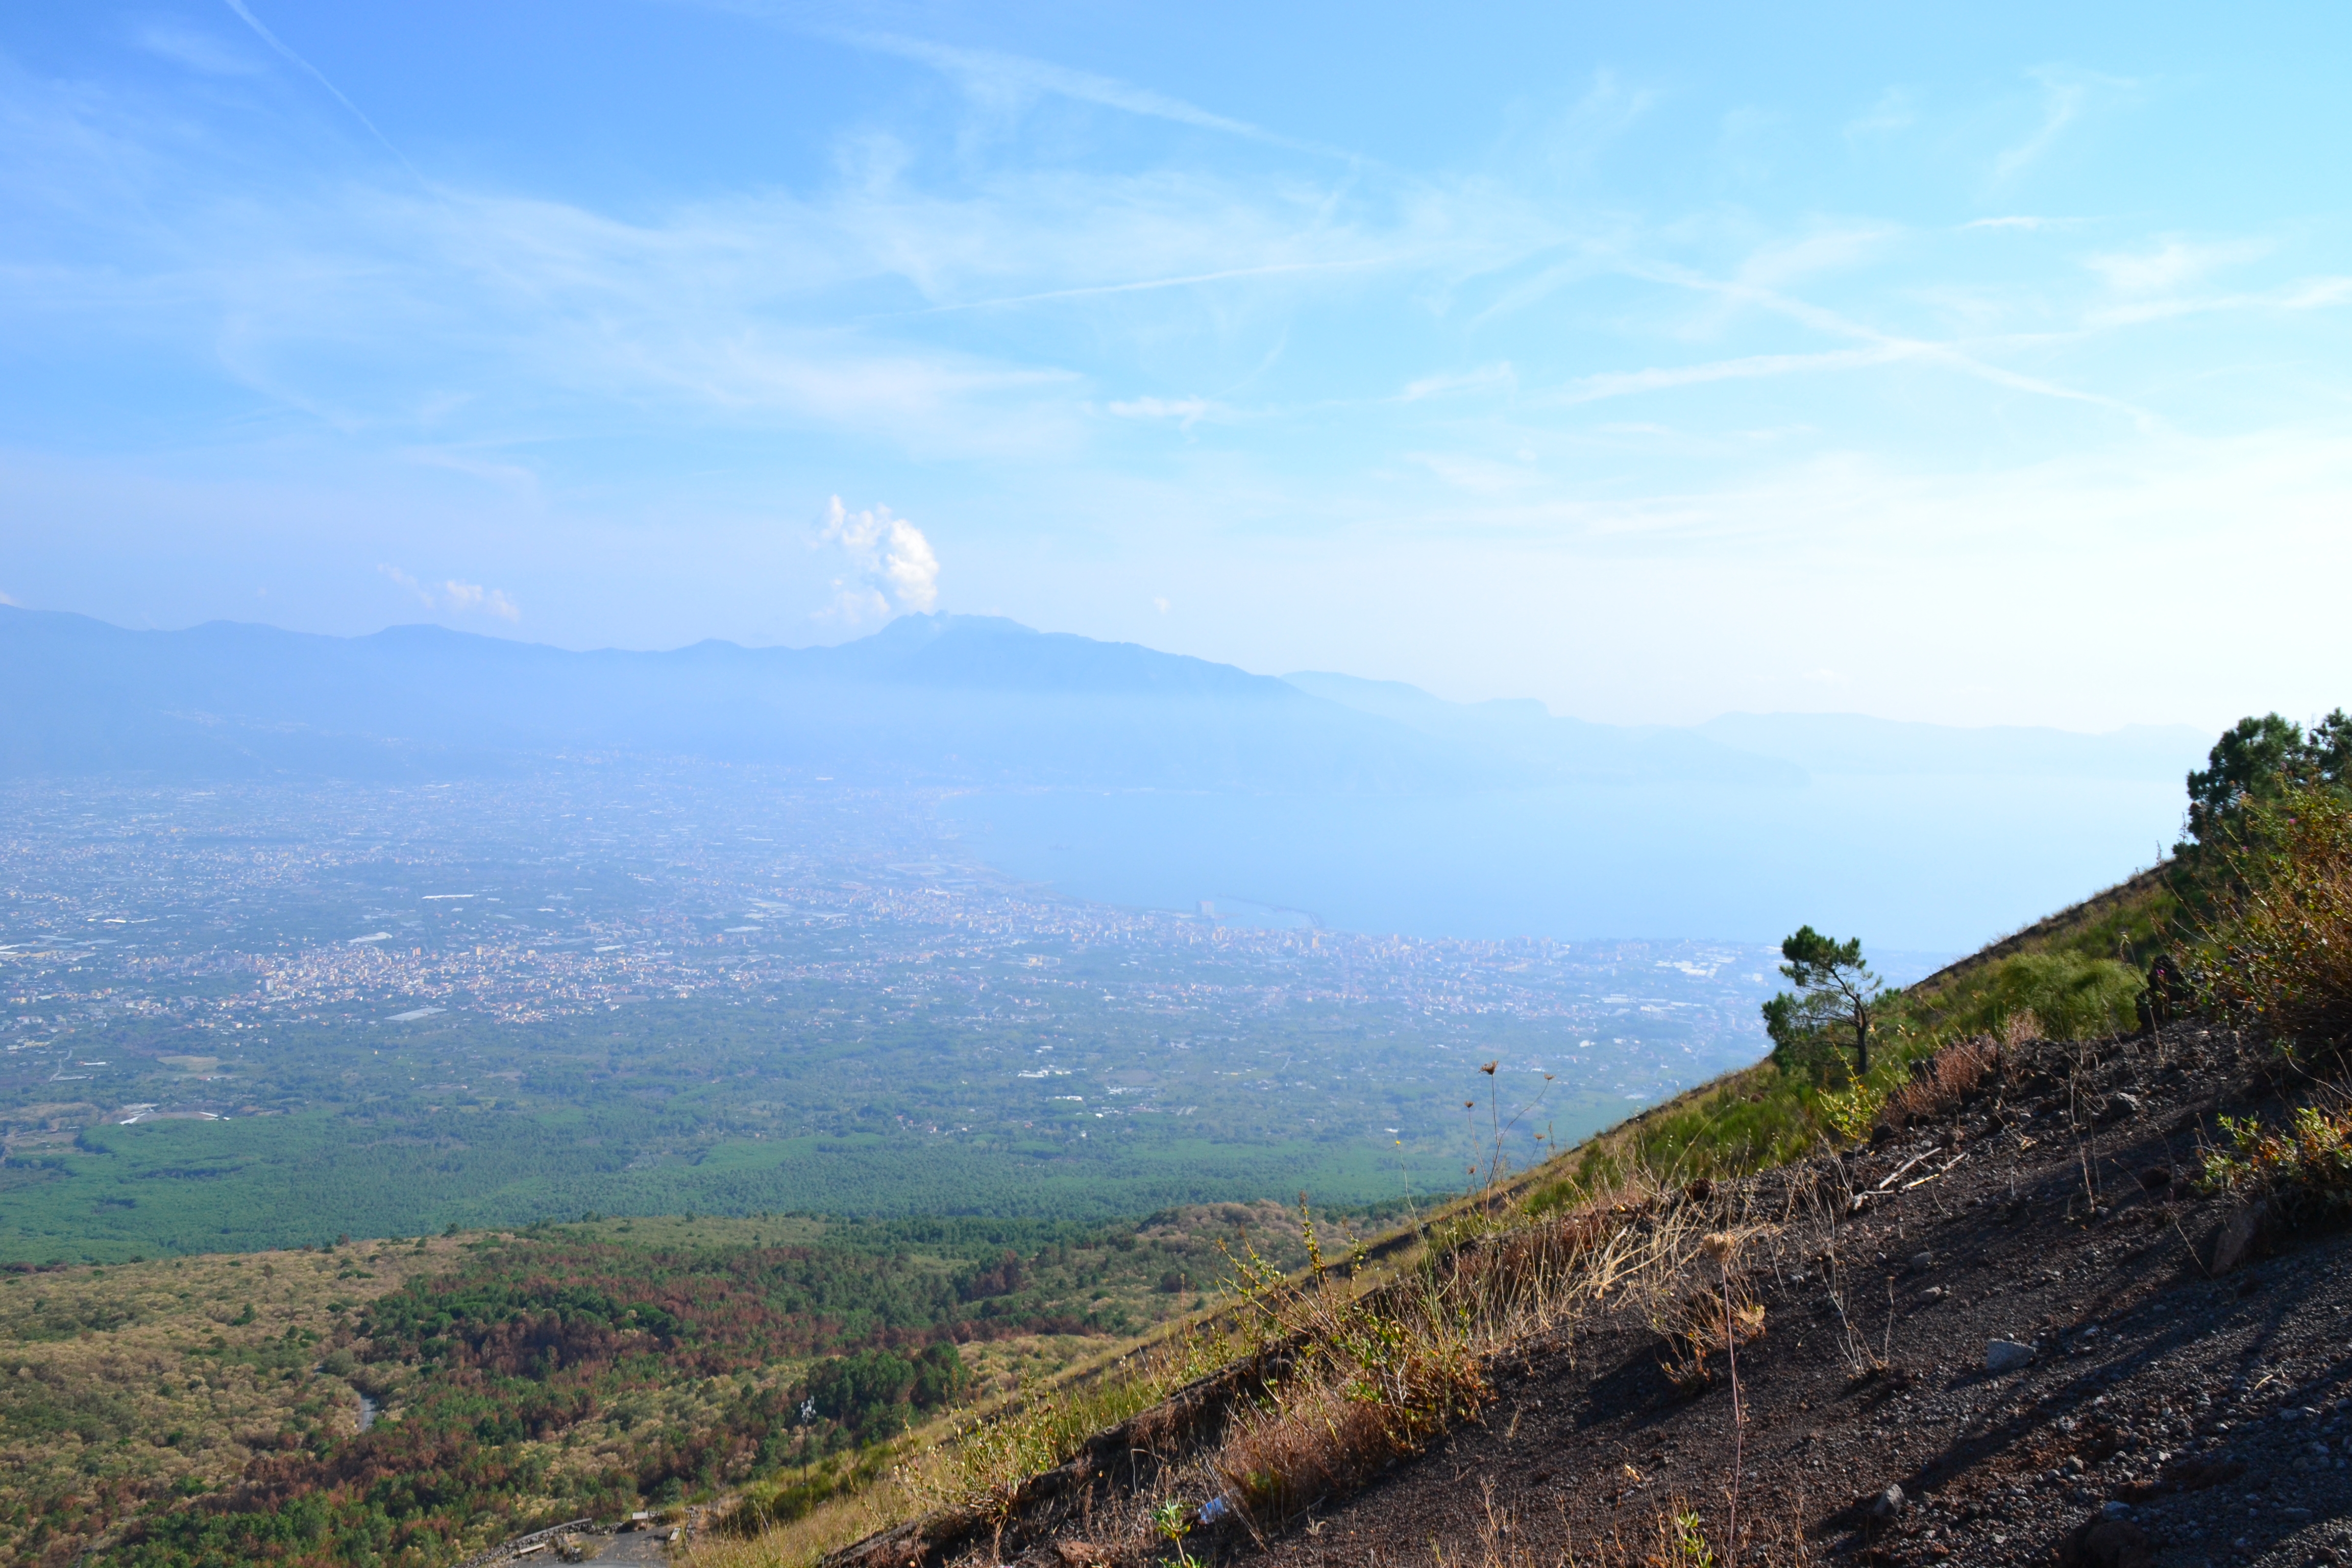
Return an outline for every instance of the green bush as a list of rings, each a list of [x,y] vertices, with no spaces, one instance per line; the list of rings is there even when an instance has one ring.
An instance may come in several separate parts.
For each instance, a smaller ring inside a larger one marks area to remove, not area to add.
[[[2332,787],[2292,789],[2278,799],[2248,806],[2243,844],[2229,857],[2227,883],[2206,921],[2205,940],[2198,960],[2207,1000],[2216,1010],[2282,1041],[2312,1047],[2352,1041],[2352,800]]]
[[[1997,1033],[2011,1018],[2031,1011],[2046,1038],[2077,1040],[2132,1031],[2137,1026],[2137,999],[2146,979],[2137,968],[2111,959],[2091,959],[2075,952],[2047,952],[2016,954],[1991,966],[1973,1014],[1957,1021],[1970,1028]]]
[[[2071,944],[2016,954],[1967,972],[1927,995],[1904,999],[1904,1023],[1914,1033],[1940,1043],[1977,1034],[2000,1035],[2011,1019],[2031,1014],[2036,1034],[2053,1039],[2084,1039],[2132,1031],[2139,1026],[2139,1000],[2148,983],[2140,969],[2116,959],[2095,956]]]
[[[935,1410],[961,1397],[970,1388],[970,1376],[953,1343],[933,1344],[911,1358],[883,1349],[872,1349],[818,1362],[807,1373],[802,1387],[814,1415],[834,1423],[853,1442],[864,1446],[898,1436],[911,1425],[916,1415]]]

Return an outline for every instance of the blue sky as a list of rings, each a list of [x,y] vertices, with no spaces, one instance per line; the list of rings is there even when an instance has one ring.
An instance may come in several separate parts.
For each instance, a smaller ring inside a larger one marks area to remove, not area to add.
[[[1045,5],[326,5],[11,7],[0,21],[0,595],[153,626],[228,616],[343,633],[419,618],[573,647],[835,641],[908,606],[981,611],[1243,663],[1408,679],[1456,698],[1528,694],[1583,718],[1679,722],[1730,710],[1843,710],[1952,722],[2200,723],[2352,700],[2340,588],[2352,570],[2352,383],[2343,14],[2332,7]]]

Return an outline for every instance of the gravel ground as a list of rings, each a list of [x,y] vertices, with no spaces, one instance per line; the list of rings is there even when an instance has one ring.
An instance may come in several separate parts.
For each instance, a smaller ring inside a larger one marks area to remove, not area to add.
[[[2256,1238],[2248,1258],[2217,1278],[2207,1267],[2232,1211],[2188,1189],[2216,1113],[2284,1109],[2234,1039],[2179,1028],[2157,1039],[2021,1050],[2003,1079],[1953,1124],[1887,1139],[1870,1152],[1765,1180],[1765,1190],[1811,1175],[1840,1192],[1893,1185],[1834,1229],[1806,1237],[1797,1262],[1755,1282],[1768,1312],[1764,1337],[1742,1347],[1741,1509],[1768,1532],[1801,1533],[1811,1554],[1893,1563],[2352,1563],[2352,1483],[2345,1456],[2352,1422],[2352,1289],[2342,1232]],[[1504,1394],[1483,1421],[1268,1548],[1275,1559],[1305,1563],[1481,1554],[1481,1526],[1500,1516],[1517,1550],[1538,1562],[1612,1539],[1642,1540],[1669,1501],[1696,1509],[1721,1531],[1734,1468],[1730,1391],[1722,1376],[1694,1398],[1669,1378],[1656,1331],[1611,1313],[1497,1371]],[[1994,1340],[2032,1347],[2023,1367],[1987,1370]]]

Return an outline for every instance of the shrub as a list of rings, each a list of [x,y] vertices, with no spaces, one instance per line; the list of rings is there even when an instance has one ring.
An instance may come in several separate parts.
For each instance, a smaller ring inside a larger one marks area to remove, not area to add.
[[[2216,1010],[2280,1040],[2310,1046],[2342,1045],[2352,1039],[2352,800],[2332,788],[2290,790],[2277,801],[2255,803],[2247,808],[2245,837],[2228,862],[2230,876],[2207,921],[2200,963],[2208,1001]]]
[[[1997,963],[1971,979],[1966,992],[1942,1017],[1944,1027],[1971,1034],[2003,1034],[2010,1019],[2031,1015],[2049,1039],[2079,1040],[2133,1031],[2138,1025],[2138,999],[2147,984],[2142,973],[2128,964],[2066,950],[2018,953]]]
[[[2282,1218],[2292,1223],[2352,1208],[2352,1112],[2305,1106],[2295,1110],[2284,1129],[2267,1131],[2256,1118],[2221,1119],[2231,1143],[2205,1152],[2202,1182],[2208,1191],[2269,1199],[2277,1205]]]
[[[952,1343],[933,1343],[911,1360],[888,1350],[871,1349],[818,1362],[805,1375],[802,1391],[816,1415],[836,1424],[855,1443],[868,1444],[896,1436],[907,1429],[916,1413],[931,1411],[961,1398],[970,1388],[970,1376]]]

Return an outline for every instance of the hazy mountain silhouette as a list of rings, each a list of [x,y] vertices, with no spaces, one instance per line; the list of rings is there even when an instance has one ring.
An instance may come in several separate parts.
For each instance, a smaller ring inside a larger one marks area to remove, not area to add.
[[[293,776],[400,777],[524,768],[554,754],[638,753],[792,766],[859,781],[1300,792],[1423,792],[1590,782],[1680,782],[1769,788],[1801,785],[1808,771],[2086,772],[2098,776],[2173,776],[2198,758],[2200,738],[2185,729],[2083,737],[2048,730],[1968,731],[1830,716],[1733,716],[1696,729],[1622,728],[1554,718],[1533,700],[1451,704],[1409,686],[1318,673],[1277,679],[1205,660],[965,616],[907,616],[837,647],[751,648],[713,640],[667,652],[572,651],[416,625],[347,639],[227,622],[173,631],[131,631],[79,616],[0,606],[0,771],[14,776],[136,773],[165,777]]]

